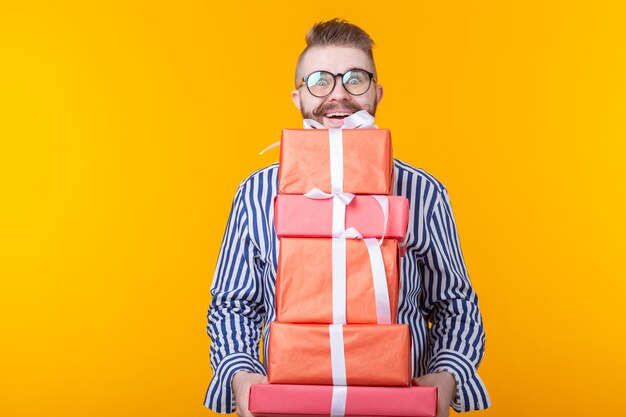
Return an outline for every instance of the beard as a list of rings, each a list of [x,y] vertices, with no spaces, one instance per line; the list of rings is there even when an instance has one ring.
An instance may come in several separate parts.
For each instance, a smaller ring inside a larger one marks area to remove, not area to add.
[[[350,101],[339,104],[335,102],[329,103],[324,103],[318,107],[311,110],[305,109],[304,103],[302,102],[302,98],[300,98],[300,108],[303,119],[312,119],[323,124],[323,115],[338,109],[348,110],[353,113],[361,110],[365,110],[374,117],[376,112],[377,104],[377,100],[375,99],[371,106],[367,104],[362,107],[355,103]]]

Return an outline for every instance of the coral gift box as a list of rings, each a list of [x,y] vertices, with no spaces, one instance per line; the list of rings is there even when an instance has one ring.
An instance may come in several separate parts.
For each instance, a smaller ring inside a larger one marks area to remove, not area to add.
[[[386,195],[391,194],[393,182],[393,162],[390,131],[386,129],[367,129],[342,129],[343,171],[343,192],[355,194],[371,194]],[[278,181],[278,194],[305,194],[315,187],[326,193],[331,193],[331,175],[329,129],[284,129],[282,134]]]
[[[345,357],[345,373],[347,386],[408,386],[410,381],[410,338],[408,325],[402,324],[376,325],[355,324],[343,326],[343,350]],[[270,326],[270,336],[268,358],[268,380],[270,384],[333,385],[333,371],[331,359],[330,333],[328,325],[310,324],[295,324],[272,322]]]
[[[276,316],[278,322],[329,324],[333,322],[332,299],[333,278],[332,239],[324,238],[282,238],[280,242],[280,250],[276,286]],[[375,293],[372,270],[368,250],[363,240],[346,239],[346,320],[348,324],[362,323],[377,324],[377,315]],[[399,263],[398,246],[395,240],[390,239],[384,241],[380,248],[384,265],[391,317],[391,323],[395,323],[397,311],[399,284]]]

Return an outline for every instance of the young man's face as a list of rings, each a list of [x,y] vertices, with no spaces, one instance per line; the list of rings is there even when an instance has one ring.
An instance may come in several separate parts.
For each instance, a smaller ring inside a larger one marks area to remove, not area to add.
[[[335,77],[335,87],[328,96],[320,98],[312,95],[304,84],[292,92],[292,99],[297,108],[301,111],[303,118],[314,119],[328,128],[337,128],[343,126],[343,118],[360,110],[366,110],[374,117],[378,102],[382,99],[383,87],[372,81],[366,93],[362,95],[352,95],[343,86],[340,77]],[[333,74],[343,73],[355,69],[362,69],[374,73],[373,65],[366,53],[358,49],[342,47],[316,47],[308,50],[301,61],[301,75],[305,77],[316,71],[327,71]]]

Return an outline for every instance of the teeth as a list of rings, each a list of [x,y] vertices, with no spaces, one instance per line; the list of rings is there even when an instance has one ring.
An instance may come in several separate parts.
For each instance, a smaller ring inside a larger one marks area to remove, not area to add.
[[[334,113],[328,113],[327,112],[326,117],[346,117],[351,115],[351,113],[336,112]]]

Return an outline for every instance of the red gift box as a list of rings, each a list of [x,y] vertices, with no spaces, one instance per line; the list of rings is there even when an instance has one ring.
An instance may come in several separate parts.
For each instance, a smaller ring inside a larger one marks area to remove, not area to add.
[[[421,417],[435,417],[437,409],[437,387],[373,387],[351,386],[347,388],[345,407],[345,416],[354,417],[358,416]],[[287,415],[310,416],[330,416],[334,386],[259,384],[251,385],[249,400],[249,410],[257,417],[283,417]]]
[[[332,237],[333,199],[314,199],[298,195],[278,195],[275,200],[274,218],[277,237]],[[409,203],[407,198],[402,196],[388,196],[389,209],[386,227],[382,210],[378,202],[370,196],[357,195],[346,207],[345,214],[345,229],[353,227],[365,238],[381,238],[384,230],[385,238],[395,239],[400,241],[404,240],[407,232],[409,209]]]
[[[348,386],[356,385],[365,386],[408,386],[410,381],[410,338],[408,325],[401,324],[377,325],[356,324],[341,326],[345,359],[345,378]],[[333,385],[333,370],[331,360],[331,339],[328,325],[310,324],[293,324],[273,322],[270,325],[270,334],[268,358],[268,380],[270,384],[290,384]]]

